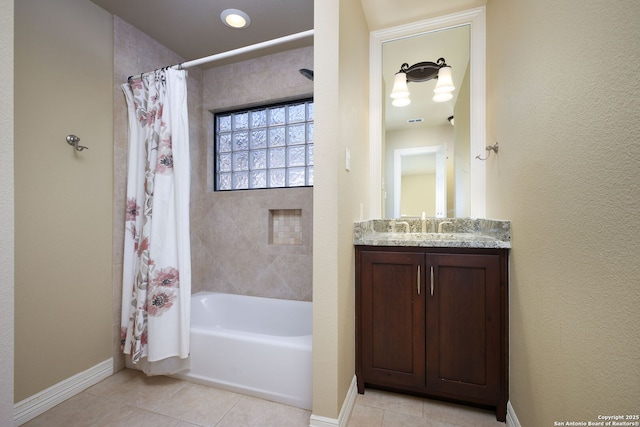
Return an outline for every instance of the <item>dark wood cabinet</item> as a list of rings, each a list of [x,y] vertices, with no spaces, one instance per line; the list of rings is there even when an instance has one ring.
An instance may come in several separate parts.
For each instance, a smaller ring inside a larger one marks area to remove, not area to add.
[[[361,328],[362,342],[367,343],[366,350],[361,353],[362,377],[377,383],[392,386],[410,385],[416,387],[424,387],[426,370],[425,359],[425,299],[416,293],[419,267],[424,265],[424,255],[413,253],[375,252],[366,252],[362,257],[362,282],[366,284],[361,291],[361,317],[370,326]],[[396,286],[388,286],[392,282]]]
[[[436,248],[356,246],[356,371],[359,393],[364,393],[365,386],[373,387],[495,408],[497,420],[505,421],[508,385],[507,380],[507,249]]]

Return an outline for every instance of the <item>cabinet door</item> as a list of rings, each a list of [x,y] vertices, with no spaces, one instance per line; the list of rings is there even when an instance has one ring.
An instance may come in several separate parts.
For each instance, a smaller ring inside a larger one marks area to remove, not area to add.
[[[361,373],[365,382],[379,385],[394,386],[412,386],[423,387],[425,382],[425,351],[424,254],[391,252],[363,252],[361,259],[361,302],[359,323],[361,327]]]
[[[500,395],[500,333],[501,329],[500,260],[499,255],[443,254],[427,254],[427,278],[429,290],[427,298],[427,389],[453,398],[469,398],[477,402],[494,404]]]

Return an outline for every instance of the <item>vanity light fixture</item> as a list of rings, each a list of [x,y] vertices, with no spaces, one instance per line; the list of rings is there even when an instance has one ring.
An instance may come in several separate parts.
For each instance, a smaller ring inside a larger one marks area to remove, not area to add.
[[[453,127],[454,125],[454,116],[452,115],[453,116],[449,116],[447,119]]]
[[[402,64],[400,69],[395,76],[393,89],[390,96],[393,98],[392,105],[397,106],[405,106],[411,103],[409,97],[408,82],[424,82],[433,79],[437,79],[437,83],[434,89],[433,101],[438,102],[444,102],[453,98],[452,92],[456,89],[452,80],[451,71],[451,67],[447,65],[444,58],[439,58],[435,63],[426,61],[417,63],[411,66],[406,63]]]
[[[221,13],[220,17],[224,24],[232,28],[238,29],[242,29],[248,27],[251,22],[250,17],[244,12],[240,10],[236,9],[226,9]]]

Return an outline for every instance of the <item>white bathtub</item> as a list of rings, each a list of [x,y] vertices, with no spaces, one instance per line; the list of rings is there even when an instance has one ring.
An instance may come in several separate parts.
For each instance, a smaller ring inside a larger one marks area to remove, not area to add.
[[[295,301],[207,292],[192,294],[191,321],[191,370],[174,376],[196,383],[213,386],[306,409],[311,409],[312,341],[312,306],[311,302]]]

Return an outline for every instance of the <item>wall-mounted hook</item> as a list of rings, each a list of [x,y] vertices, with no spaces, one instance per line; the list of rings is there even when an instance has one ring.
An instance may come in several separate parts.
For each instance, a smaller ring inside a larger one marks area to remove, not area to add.
[[[68,144],[73,146],[76,151],[81,151],[85,149],[88,149],[88,147],[78,145],[80,138],[75,135],[71,134],[66,137],[66,140]]]
[[[475,158],[482,161],[486,161],[489,158],[491,151],[494,151],[497,155],[499,146],[497,141],[494,145],[490,146],[488,146],[485,148],[488,153],[486,157],[484,158],[483,158],[479,155],[478,154]]]

